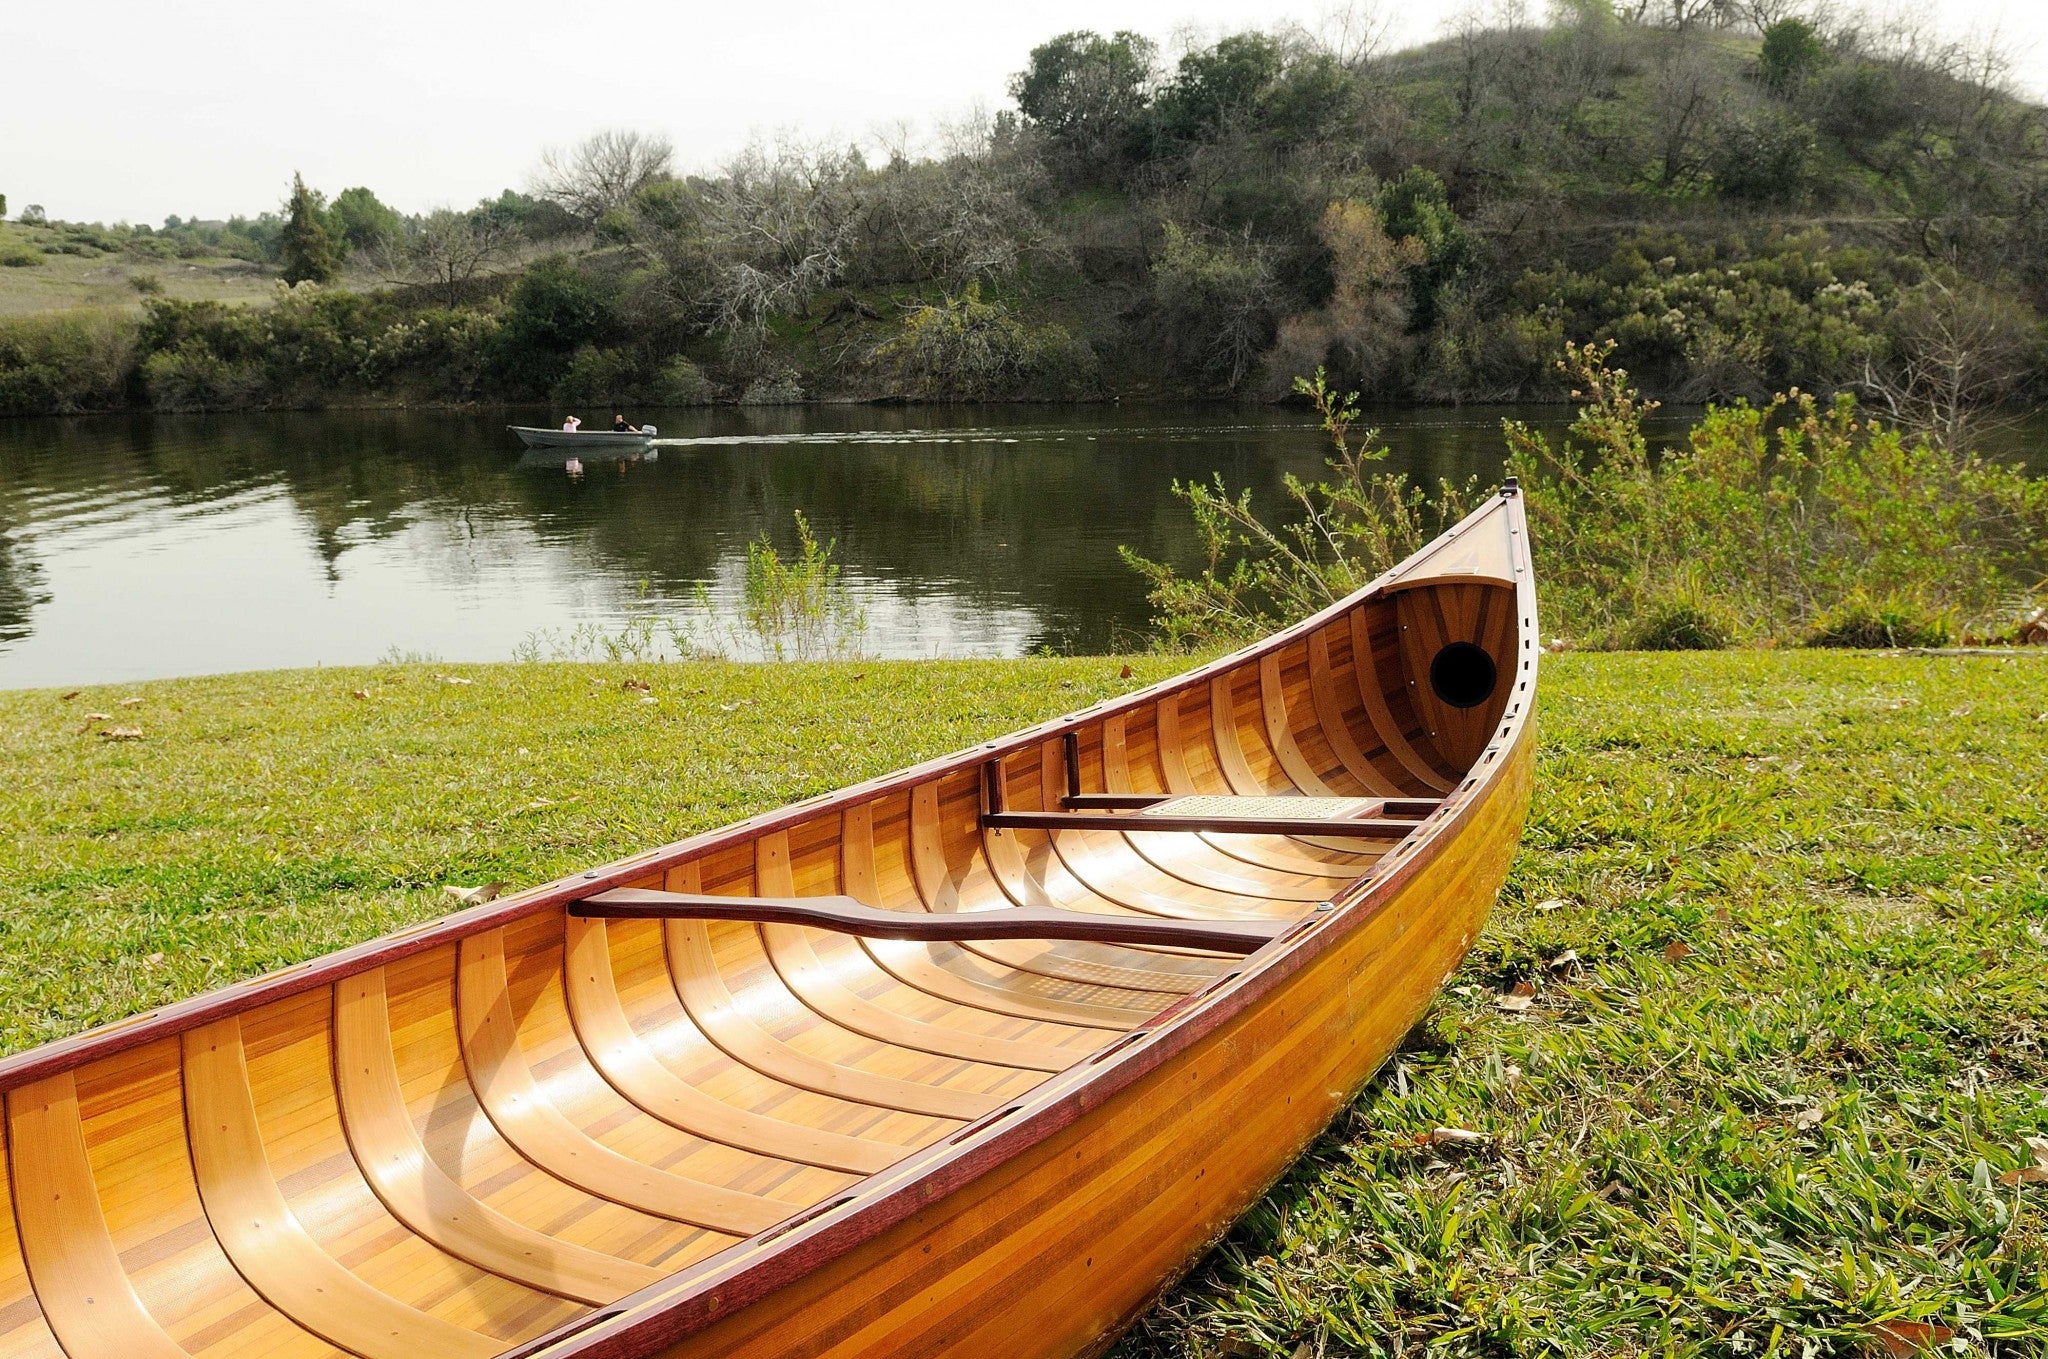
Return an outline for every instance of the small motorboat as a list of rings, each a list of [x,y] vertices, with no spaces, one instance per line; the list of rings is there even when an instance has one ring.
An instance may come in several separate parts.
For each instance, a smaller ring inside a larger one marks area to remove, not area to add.
[[[616,432],[608,430],[585,431],[513,426],[509,427],[528,449],[548,448],[599,449],[635,449],[648,447],[657,436],[656,427],[649,425],[636,431]]]
[[[1507,871],[1530,802],[1539,634],[1524,512],[1515,485],[1358,593],[1237,653],[1010,736],[644,852],[0,1061],[0,1355],[411,1359],[767,1359],[790,1356],[1058,1359],[1099,1352],[1302,1152],[1412,1028],[1479,931]]]

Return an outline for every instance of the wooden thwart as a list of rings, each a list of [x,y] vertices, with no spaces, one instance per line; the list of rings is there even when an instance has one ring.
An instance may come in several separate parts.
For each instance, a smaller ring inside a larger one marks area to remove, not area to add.
[[[578,901],[568,908],[573,916],[613,919],[724,920],[806,926],[865,937],[938,942],[1003,939],[1058,939],[1198,949],[1245,955],[1285,933],[1292,920],[1193,920],[1099,914],[1042,907],[1016,907],[985,911],[919,913],[872,908],[846,896],[752,897],[679,893],[638,889],[613,889]]]

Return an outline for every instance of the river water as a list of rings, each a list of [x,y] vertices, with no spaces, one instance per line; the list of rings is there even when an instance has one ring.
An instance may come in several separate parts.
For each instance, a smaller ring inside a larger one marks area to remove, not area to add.
[[[1301,410],[1175,405],[994,406],[719,409],[655,413],[663,436],[690,440],[643,462],[588,462],[581,478],[521,450],[505,425],[548,420],[541,411],[342,412],[0,421],[0,686],[59,685],[408,657],[453,661],[604,654],[604,639],[684,637],[741,657],[760,653],[758,638],[740,626],[747,543],[765,534],[788,555],[798,510],[835,546],[842,582],[863,613],[858,648],[883,657],[1012,656],[1036,650],[1095,651],[1142,646],[1148,615],[1143,582],[1118,559],[1119,545],[1188,566],[1198,544],[1171,483],[1219,474],[1271,510],[1283,504],[1282,476],[1317,474],[1327,445]],[[1498,475],[1503,416],[1555,427],[1569,414],[1559,407],[1374,411],[1398,466],[1428,478]]]

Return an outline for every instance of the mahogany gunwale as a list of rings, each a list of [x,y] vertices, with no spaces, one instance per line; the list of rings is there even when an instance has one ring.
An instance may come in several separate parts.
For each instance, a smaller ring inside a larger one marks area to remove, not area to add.
[[[1194,687],[1306,637],[1383,588],[1414,588],[1400,579],[1411,563],[1403,563],[1311,617],[1177,676],[971,747],[797,802],[530,888],[492,903],[428,920],[349,948],[329,953],[0,1059],[0,1094],[61,1071],[170,1037],[340,980],[610,889],[778,830],[788,830],[819,815],[908,790],[933,778],[986,762]],[[1527,566],[1527,535],[1519,496],[1510,483],[1498,499],[1509,507],[1520,593],[1529,594],[1523,617],[1534,618],[1533,580]],[[1488,516],[1489,504],[1430,544],[1412,562],[1447,545]]]
[[[510,1349],[501,1359],[638,1359],[683,1340],[876,1237],[938,1198],[968,1185],[985,1172],[1066,1129],[1277,990],[1352,932],[1363,929],[1398,890],[1449,849],[1495,798],[1513,795],[1506,773],[1533,758],[1533,691],[1538,659],[1535,590],[1521,499],[1511,481],[1492,507],[1508,514],[1518,627],[1513,634],[1519,657],[1493,736],[1434,811],[1364,874],[1331,896],[1331,909],[1304,916],[1275,940],[1100,1050],[950,1134],[758,1236],[739,1241],[652,1286]],[[1342,614],[1410,564],[1405,564],[1289,630],[1173,680],[1084,712],[1103,715],[1119,706],[1203,682],[1218,664],[1236,663]],[[1069,717],[1034,727],[1032,734],[1070,727]],[[964,757],[978,760],[1003,742],[992,742]],[[1482,510],[1456,527],[1462,530],[1481,518]]]

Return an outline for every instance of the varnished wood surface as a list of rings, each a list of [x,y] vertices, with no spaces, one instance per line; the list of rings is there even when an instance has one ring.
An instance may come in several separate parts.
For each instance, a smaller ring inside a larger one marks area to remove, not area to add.
[[[1503,497],[1381,583],[1266,642],[1170,682],[954,757],[770,814],[0,1063],[0,1357],[648,1355],[1065,1355],[1092,1352],[1296,1154],[1420,1013],[1485,916],[1528,801],[1536,626],[1519,506]],[[1457,640],[1493,655],[1501,683],[1478,708],[1452,708],[1428,689],[1431,658]],[[1335,803],[1256,805],[1273,797],[1352,798],[1363,840],[1320,818]]]

